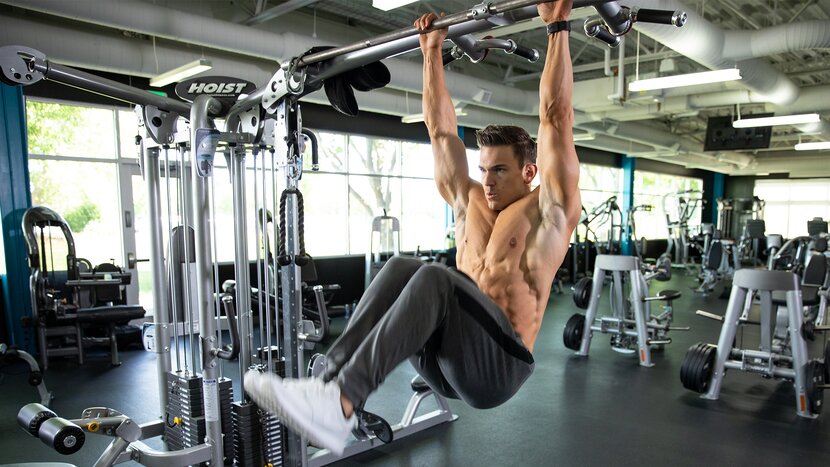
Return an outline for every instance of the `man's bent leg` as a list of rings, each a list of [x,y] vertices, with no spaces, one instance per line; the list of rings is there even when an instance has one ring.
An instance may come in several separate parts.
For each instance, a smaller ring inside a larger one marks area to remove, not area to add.
[[[345,396],[356,406],[361,406],[369,395],[400,362],[420,351],[440,327],[448,311],[456,306],[450,271],[442,265],[426,265],[418,270],[385,315],[377,323],[341,369],[337,380]]]
[[[322,374],[322,378],[326,381],[334,379],[345,362],[349,360],[355,351],[374,327],[396,300],[415,273],[425,264],[416,258],[392,257],[381,270],[364,293],[343,333],[330,348],[326,355],[326,367]]]

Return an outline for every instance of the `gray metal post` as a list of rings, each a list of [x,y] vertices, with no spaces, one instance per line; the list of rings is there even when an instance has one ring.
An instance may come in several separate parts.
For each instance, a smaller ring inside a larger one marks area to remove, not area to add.
[[[253,340],[250,323],[251,317],[250,276],[248,256],[247,228],[245,212],[246,204],[246,188],[245,167],[246,151],[244,146],[240,145],[234,148],[231,160],[235,255],[236,302],[240,339],[240,365],[243,373],[251,364],[251,344]],[[243,383],[241,396],[245,401],[244,383]]]
[[[594,323],[597,313],[599,303],[605,278],[605,271],[596,263],[592,279],[592,290],[588,308],[586,314],[582,340],[579,351],[575,354],[586,356],[588,355],[592,337],[592,331],[591,327]]]
[[[747,289],[736,285],[733,285],[723,322],[722,328],[720,333],[716,352],[715,365],[713,369],[708,391],[700,397],[712,400],[718,400],[725,370],[725,366],[726,360],[731,356],[732,344],[737,331],[738,322],[747,293]]]
[[[801,332],[803,323],[803,302],[801,292],[797,287],[799,282],[794,278],[796,289],[787,292],[786,296],[789,319],[789,328],[792,358],[792,366],[795,373],[794,383],[797,412],[798,416],[809,418],[817,418],[818,414],[813,413],[807,400],[813,397],[813,394],[806,394],[806,368],[809,358],[806,341]]]
[[[219,110],[219,102],[210,96],[198,96],[194,102],[190,112],[191,132],[191,149],[193,156],[191,163],[193,177],[191,198],[194,220],[196,275],[197,304],[199,315],[200,339],[203,376],[203,394],[205,410],[206,432],[206,444],[211,446],[211,465],[221,465],[224,459],[221,426],[221,417],[219,403],[217,358],[212,351],[215,347],[216,333],[214,315],[213,277],[212,262],[209,198],[207,178],[211,176],[212,156],[216,146],[211,147],[211,143],[201,130],[209,130],[208,114]]]
[[[148,198],[148,210],[150,223],[152,279],[153,291],[155,353],[157,354],[157,370],[160,410],[161,417],[168,404],[167,376],[171,369],[170,341],[167,279],[165,272],[165,257],[163,243],[160,191],[159,147],[146,148],[143,152],[146,183]]]
[[[644,280],[637,264],[637,269],[630,270],[629,275],[631,283],[631,302],[635,316],[635,323],[638,339],[639,361],[641,366],[648,367],[654,366],[651,360],[650,350],[648,340],[647,324],[649,312],[648,304],[642,298],[647,295],[647,289],[644,290]],[[635,256],[634,260],[639,263]]]
[[[283,338],[285,365],[285,377],[290,378],[302,378],[303,348],[298,336],[301,315],[301,299],[300,268],[292,261],[289,265],[280,267],[282,287]],[[292,103],[287,99],[282,99],[278,107],[275,130],[275,141],[288,141],[293,131],[299,132],[299,117],[296,103]],[[285,219],[285,232],[279,232],[279,236],[286,235],[286,253],[293,260],[299,252],[298,211],[297,198],[289,195],[286,200]],[[307,464],[307,453],[305,442],[299,434],[289,430],[286,439],[285,446],[287,453],[287,465],[298,466]],[[286,188],[298,188],[297,154],[288,153],[285,174]]]

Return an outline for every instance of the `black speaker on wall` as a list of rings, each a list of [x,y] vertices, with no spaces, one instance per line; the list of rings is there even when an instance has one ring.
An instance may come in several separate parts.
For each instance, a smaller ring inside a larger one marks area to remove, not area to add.
[[[708,119],[706,138],[704,145],[704,151],[734,150],[747,149],[763,149],[769,147],[772,131],[772,127],[736,128],[732,127],[733,117],[729,116],[723,117],[712,117]],[[752,118],[769,117],[775,115],[771,113],[763,113],[743,116]]]

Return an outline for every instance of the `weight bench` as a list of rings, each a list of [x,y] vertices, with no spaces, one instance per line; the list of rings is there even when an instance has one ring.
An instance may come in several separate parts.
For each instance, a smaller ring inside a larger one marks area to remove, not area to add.
[[[645,275],[642,270],[639,259],[633,256],[599,255],[596,258],[593,278],[582,278],[574,289],[574,298],[578,306],[585,303],[585,293],[590,287],[590,295],[585,316],[576,312],[566,324],[563,336],[565,346],[576,351],[577,355],[588,356],[594,330],[612,335],[612,348],[623,353],[637,352],[640,366],[650,367],[654,365],[651,359],[651,345],[664,345],[672,342],[667,336],[669,330],[688,330],[687,327],[671,327],[672,316],[671,302],[680,297],[680,292],[671,290],[663,290],[655,296],[648,296],[649,290],[648,279],[665,277],[666,273],[654,272]],[[611,276],[611,300],[612,316],[598,316],[598,307],[607,273]],[[652,316],[650,303],[657,300],[666,302],[665,312]],[[627,275],[630,289],[630,299],[624,298],[624,279]]]
[[[825,373],[824,362],[808,359],[807,346],[804,336],[803,304],[797,274],[785,271],[754,270],[744,269],[736,271],[726,313],[723,317],[703,312],[697,313],[723,322],[717,345],[699,343],[691,347],[684,358],[681,368],[681,381],[687,389],[702,393],[702,399],[718,400],[726,368],[757,373],[769,378],[779,378],[791,380],[794,384],[797,413],[801,417],[816,418],[822,408]],[[756,292],[760,300],[760,320],[761,336],[759,350],[735,349],[735,340],[743,307],[747,296],[752,291]],[[785,319],[789,342],[787,352],[783,352],[775,344],[773,338],[777,320],[772,295],[777,292],[783,293],[785,298],[785,313],[777,313]]]

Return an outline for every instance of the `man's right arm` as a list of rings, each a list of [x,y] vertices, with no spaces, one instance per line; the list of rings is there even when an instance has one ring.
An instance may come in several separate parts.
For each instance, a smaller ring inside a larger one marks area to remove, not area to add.
[[[441,48],[446,35],[446,29],[422,34],[420,40],[424,60],[423,71],[423,94],[422,103],[425,122],[430,137],[435,163],[435,180],[441,196],[456,210],[467,205],[469,191],[471,182],[464,144],[457,134],[457,121],[453,104],[445,83]],[[423,30],[428,28],[437,17],[430,12],[415,21],[416,28]]]

